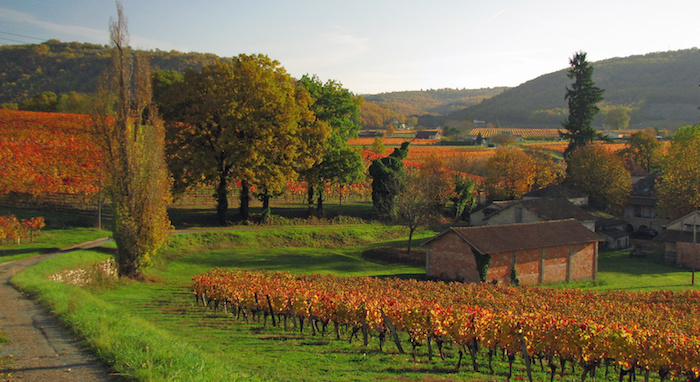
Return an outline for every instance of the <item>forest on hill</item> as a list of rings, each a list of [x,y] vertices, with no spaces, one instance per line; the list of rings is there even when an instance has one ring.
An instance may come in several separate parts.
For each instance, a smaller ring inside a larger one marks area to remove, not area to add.
[[[110,46],[75,42],[64,43],[57,40],[50,40],[40,44],[8,45],[0,46],[0,103],[20,103],[35,95],[45,92],[60,94],[75,92],[88,94],[93,93],[97,87],[99,78],[110,63]],[[223,59],[213,54],[191,53],[183,53],[175,51],[156,51],[149,51],[152,67],[156,70],[171,70],[183,73],[188,67],[198,70],[204,66]]]
[[[694,49],[653,53],[622,58],[615,58],[592,63],[594,70],[593,78],[597,86],[605,90],[601,111],[594,124],[598,127],[603,126],[605,112],[617,108],[625,109],[630,118],[630,127],[641,128],[651,126],[663,129],[672,129],[681,125],[697,123],[700,119],[700,90],[697,86],[700,82],[700,49]],[[564,98],[565,88],[573,82],[567,78],[565,69],[541,76],[468,108],[451,114],[449,119],[460,120],[470,120],[477,119],[511,127],[561,127],[560,123],[568,113],[566,102]]]
[[[568,111],[564,97],[565,89],[571,82],[566,76],[566,67],[559,71],[541,76],[514,88],[501,87],[480,89],[440,89],[394,92],[363,96],[364,101],[360,111],[360,123],[364,128],[383,129],[389,124],[406,123],[411,127],[435,128],[439,126],[470,127],[473,120],[481,120],[499,127],[528,128],[559,128]],[[594,62],[594,82],[605,91],[601,110],[594,125],[602,128],[607,111],[622,109],[630,118],[629,126],[635,128],[656,127],[660,129],[672,129],[678,126],[700,122],[700,90],[697,85],[700,81],[700,50],[694,49],[654,53]],[[110,60],[108,46],[93,44],[50,40],[40,44],[0,46],[0,103],[21,103],[42,92],[52,92],[58,95],[74,92],[88,94],[95,91],[100,77]],[[216,61],[229,59],[210,54],[155,50],[149,52],[154,70],[170,70],[182,73],[188,68],[197,70]]]

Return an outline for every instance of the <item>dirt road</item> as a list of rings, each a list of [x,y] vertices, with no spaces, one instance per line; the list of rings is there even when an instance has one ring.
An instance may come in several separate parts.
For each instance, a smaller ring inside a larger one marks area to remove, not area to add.
[[[0,358],[4,359],[0,364],[0,381],[48,381],[52,382],[65,381],[117,381],[121,379],[111,375],[107,367],[86,351],[74,337],[53,317],[43,308],[12,286],[9,281],[15,274],[28,267],[46,259],[61,254],[55,253],[0,264],[0,328],[9,342],[0,346]],[[106,240],[102,239],[97,241],[83,244],[79,248],[85,248],[101,244]]]

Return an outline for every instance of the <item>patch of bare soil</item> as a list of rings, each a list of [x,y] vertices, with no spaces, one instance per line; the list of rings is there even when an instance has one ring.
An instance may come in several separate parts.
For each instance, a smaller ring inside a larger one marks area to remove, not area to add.
[[[418,266],[425,265],[425,248],[412,248],[409,255],[407,248],[387,247],[378,247],[363,252],[363,258],[375,262],[387,264],[401,264],[413,266]]]

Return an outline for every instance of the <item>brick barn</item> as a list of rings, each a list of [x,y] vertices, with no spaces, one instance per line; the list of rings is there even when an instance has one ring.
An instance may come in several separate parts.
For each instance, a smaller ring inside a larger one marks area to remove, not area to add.
[[[423,245],[427,247],[426,258],[426,273],[428,277],[478,283],[481,279],[478,268],[485,263],[489,263],[485,276],[485,282],[511,283],[514,275],[521,285],[531,285],[590,279],[596,279],[598,264],[598,242],[603,240],[600,236],[573,219],[564,220],[495,226],[461,227],[453,227],[426,241]]]

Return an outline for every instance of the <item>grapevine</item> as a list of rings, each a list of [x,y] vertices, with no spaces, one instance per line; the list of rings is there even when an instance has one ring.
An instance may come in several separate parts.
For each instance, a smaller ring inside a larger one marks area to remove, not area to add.
[[[262,315],[266,318],[275,316],[299,321],[301,331],[305,321],[313,331],[324,331],[331,323],[336,329],[336,336],[340,338],[338,327],[349,327],[351,341],[362,333],[366,345],[369,337],[378,337],[381,347],[389,335],[393,338],[399,351],[404,352],[396,333],[407,333],[415,357],[416,347],[427,344],[432,356],[432,343],[438,344],[438,355],[442,355],[442,343],[452,343],[459,348],[460,364],[463,354],[470,354],[473,369],[479,370],[477,355],[479,351],[487,351],[490,359],[493,354],[505,354],[511,364],[519,356],[527,366],[530,378],[530,361],[535,358],[548,361],[553,378],[558,363],[562,372],[566,363],[575,363],[583,367],[582,379],[601,365],[614,364],[622,374],[634,369],[656,372],[663,379],[670,375],[696,381],[700,376],[700,293],[691,291],[679,293],[664,291],[642,293],[613,291],[600,292],[482,284],[447,283],[361,277],[348,278],[328,275],[295,275],[279,272],[228,270],[218,269],[193,277],[193,291],[197,300],[209,306],[228,306],[239,315]]]

